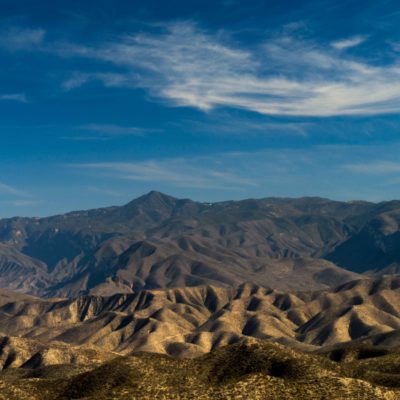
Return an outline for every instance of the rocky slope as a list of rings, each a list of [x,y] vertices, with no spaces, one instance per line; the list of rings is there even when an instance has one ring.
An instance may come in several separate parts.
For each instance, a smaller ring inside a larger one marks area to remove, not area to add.
[[[391,277],[351,281],[332,289],[302,292],[284,292],[247,283],[234,288],[225,288],[209,286],[162,290],[147,290],[132,294],[117,294],[110,297],[94,296],[84,296],[73,299],[38,299],[19,295],[13,300],[7,292],[7,300],[1,300],[4,296],[0,296],[0,325],[3,336],[30,339],[44,342],[57,341],[77,346],[88,345],[123,354],[141,351],[153,352],[186,357],[193,357],[236,342],[246,337],[250,337],[283,343],[294,348],[309,350],[348,342],[361,341],[367,344],[394,346],[400,345],[400,277]]]
[[[139,398],[144,399],[224,399],[245,397],[251,399],[377,399],[394,400],[400,398],[400,276],[387,276],[379,278],[350,281],[331,289],[286,292],[246,283],[235,287],[202,286],[170,289],[144,290],[134,293],[122,293],[111,296],[90,296],[44,299],[0,289],[0,399],[14,400],[113,399]]]
[[[375,274],[396,273],[400,264],[399,237],[400,202],[396,201],[376,204],[364,202],[339,202],[316,198],[284,199],[275,198],[214,203],[200,203],[185,199],[181,200],[156,192],[151,192],[123,206],[77,212],[46,218],[15,218],[0,220],[0,287],[40,296],[74,297],[83,294],[111,295],[115,293],[133,293],[141,289],[190,286],[208,284],[226,287],[249,281],[262,285],[288,290],[321,289],[359,278],[359,273],[369,272]]]
[[[113,399],[238,399],[242,398],[271,400],[282,399],[324,399],[395,400],[400,396],[398,364],[400,357],[396,351],[389,354],[358,352],[362,357],[337,362],[330,360],[328,356],[302,353],[274,344],[247,340],[240,343],[222,348],[205,356],[195,359],[179,359],[152,354],[143,354],[132,356],[118,357],[100,364],[78,364],[73,368],[66,364],[50,367],[8,369],[0,373],[0,399],[14,400]]]

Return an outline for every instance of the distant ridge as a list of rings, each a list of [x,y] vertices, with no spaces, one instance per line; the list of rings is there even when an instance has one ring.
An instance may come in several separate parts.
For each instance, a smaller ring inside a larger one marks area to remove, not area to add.
[[[156,191],[152,191],[120,207],[112,207],[76,212],[44,218],[13,218],[0,220],[0,286],[24,293],[50,297],[72,297],[82,294],[110,295],[116,293],[132,293],[140,289],[167,288],[208,284],[224,287],[238,285],[245,281],[286,290],[322,289],[355,279],[365,272],[371,275],[397,273],[400,263],[400,201],[378,203],[333,201],[317,197],[253,199],[212,203],[195,202],[189,199],[178,199]]]

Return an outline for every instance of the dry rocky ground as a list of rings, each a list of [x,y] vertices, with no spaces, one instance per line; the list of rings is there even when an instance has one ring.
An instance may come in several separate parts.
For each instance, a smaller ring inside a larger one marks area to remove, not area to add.
[[[45,343],[58,342],[75,346],[94,346],[105,351],[113,351],[123,354],[142,351],[172,355],[176,357],[195,357],[246,338],[250,337],[282,343],[290,347],[308,351],[341,343],[360,341],[366,344],[394,347],[400,344],[400,276],[388,276],[383,278],[351,281],[331,289],[302,292],[283,292],[245,283],[235,288],[224,288],[211,286],[141,291],[135,294],[120,294],[109,297],[95,296],[85,296],[72,299],[41,299],[19,294],[13,295],[9,292],[0,293],[0,332],[3,344],[0,348],[0,366],[6,365],[18,367],[37,355],[36,346],[22,344],[22,340]],[[18,358],[9,355],[23,347],[27,349],[23,357],[20,349]]]
[[[305,399],[400,399],[400,309],[400,277],[390,277],[353,281],[332,289],[313,292],[285,293],[248,284],[229,289],[206,286],[191,288],[148,291],[109,297],[92,296],[73,299],[41,299],[5,291],[0,295],[0,321],[3,332],[0,341],[0,399],[14,400],[119,399]]]
[[[337,353],[310,354],[294,351],[284,346],[255,340],[249,340],[221,348],[204,356],[192,359],[178,359],[167,356],[147,353],[125,356],[116,356],[111,360],[103,362],[97,359],[83,364],[62,364],[52,368],[47,367],[8,369],[0,374],[0,399],[15,400],[111,399],[254,399],[323,399],[327,400],[364,399],[381,399],[392,400],[400,398],[400,354],[394,350],[388,354],[384,351],[368,353],[369,347],[348,348],[342,351],[343,359],[333,361]]]

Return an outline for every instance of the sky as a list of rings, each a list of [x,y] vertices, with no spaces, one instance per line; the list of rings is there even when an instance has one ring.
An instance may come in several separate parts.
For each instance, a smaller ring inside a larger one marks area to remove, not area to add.
[[[380,201],[400,198],[400,5],[398,1],[374,0],[312,1],[164,0],[85,0],[15,0],[0,2],[0,217],[49,215],[75,210],[123,204],[151,190],[157,190],[178,197],[210,202],[249,198],[317,196],[347,201],[356,200]]]

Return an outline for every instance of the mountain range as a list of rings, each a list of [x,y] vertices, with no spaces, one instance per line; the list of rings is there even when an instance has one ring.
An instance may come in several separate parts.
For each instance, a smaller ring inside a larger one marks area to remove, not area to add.
[[[208,203],[176,198],[153,191],[125,205],[39,218],[10,218],[0,220],[0,399],[106,399],[110,398],[227,399],[246,395],[251,399],[302,398],[323,399],[400,399],[399,369],[400,355],[400,201],[373,203],[361,201],[342,202],[319,198],[272,198]]]
[[[227,287],[249,282],[286,290],[310,290],[321,289],[359,278],[361,274],[380,275],[398,272],[400,259],[400,201],[372,203],[358,201],[341,202],[318,198],[304,198],[296,199],[276,198],[208,203],[176,198],[153,191],[123,206],[75,212],[44,218],[10,218],[0,220],[0,287],[43,297],[71,297],[88,294],[107,295],[118,293],[133,293],[141,289],[148,289],[208,285]]]

